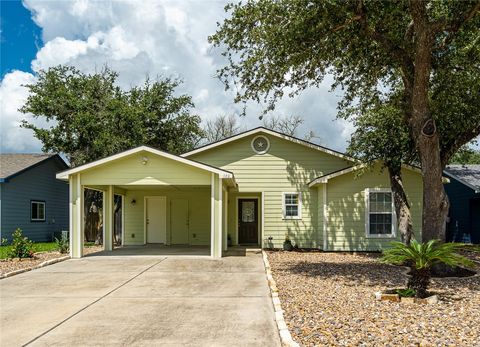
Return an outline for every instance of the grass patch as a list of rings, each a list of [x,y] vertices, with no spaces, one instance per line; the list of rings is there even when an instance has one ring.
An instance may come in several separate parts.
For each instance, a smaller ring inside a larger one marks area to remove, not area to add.
[[[38,243],[33,243],[33,251],[36,252],[45,252],[56,251],[57,249],[57,244],[54,242],[40,242]],[[10,245],[6,245],[4,246],[0,246],[0,259],[6,259],[11,248],[11,246]]]

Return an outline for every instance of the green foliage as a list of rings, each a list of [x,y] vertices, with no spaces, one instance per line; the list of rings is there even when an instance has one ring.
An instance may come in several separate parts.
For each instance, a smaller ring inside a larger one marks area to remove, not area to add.
[[[12,235],[13,241],[12,239],[11,248],[9,249],[8,258],[32,258],[34,253],[33,248],[33,242],[26,237],[23,236],[21,229],[17,228]]]
[[[473,263],[468,259],[458,254],[457,252],[462,246],[456,243],[443,243],[437,240],[431,240],[427,242],[421,243],[413,239],[410,244],[406,245],[400,242],[391,242],[392,247],[383,251],[382,261],[386,263],[398,265],[411,264],[411,267],[418,270],[429,269],[435,264],[442,263],[452,266],[464,265],[467,266],[472,266]]]
[[[38,72],[36,83],[27,86],[29,94],[26,102],[20,111],[24,113],[32,113],[34,117],[46,121],[49,126],[44,128],[23,120],[23,126],[33,130],[36,137],[42,142],[44,151],[62,152],[68,155],[71,163],[75,166],[107,156],[142,144],[175,153],[180,153],[191,149],[195,146],[202,134],[199,117],[191,114],[193,103],[190,96],[185,95],[175,96],[175,90],[180,85],[180,81],[167,78],[154,81],[146,80],[143,86],[133,87],[126,92],[116,85],[117,73],[107,68],[96,74],[84,74],[73,67],[57,66]]]
[[[69,239],[66,235],[62,233],[61,239],[55,238],[55,242],[57,246],[57,250],[62,254],[64,254],[68,253],[69,249]]]
[[[467,266],[472,266],[473,264],[470,260],[456,253],[463,246],[455,243],[442,243],[437,240],[431,240],[424,243],[420,243],[413,239],[409,245],[404,244],[400,242],[392,242],[392,247],[383,251],[382,261],[385,263],[399,265],[408,265],[411,267],[410,276],[407,284],[407,288],[414,291],[416,297],[424,298],[428,295],[427,291],[430,281],[431,274],[430,273],[431,269],[434,265],[442,263],[452,266],[464,265]]]
[[[476,150],[472,148],[471,148],[467,145],[465,145],[458,150],[451,159],[450,164],[465,164],[463,165],[472,164],[480,164],[480,150]]]
[[[416,291],[410,288],[405,288],[407,289],[397,289],[396,292],[400,297],[405,297],[409,298],[410,297],[414,297],[416,293],[414,292]]]

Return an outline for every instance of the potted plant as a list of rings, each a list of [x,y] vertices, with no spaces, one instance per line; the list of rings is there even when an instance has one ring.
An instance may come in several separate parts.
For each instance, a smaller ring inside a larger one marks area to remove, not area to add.
[[[232,239],[230,234],[228,234],[227,237],[227,243],[228,247],[231,247],[232,245]]]
[[[285,240],[283,244],[283,249],[286,251],[292,251],[293,249],[293,245],[288,235],[286,235]]]
[[[424,298],[428,296],[427,290],[430,283],[432,266],[442,263],[451,266],[465,265],[466,266],[472,266],[473,264],[470,260],[460,255],[456,252],[461,245],[453,243],[442,243],[437,240],[433,240],[423,243],[414,240],[408,245],[398,242],[392,242],[392,248],[386,249],[383,253],[382,262],[397,265],[408,265],[410,268],[409,277],[407,285],[407,289],[412,290],[415,294],[415,298]]]

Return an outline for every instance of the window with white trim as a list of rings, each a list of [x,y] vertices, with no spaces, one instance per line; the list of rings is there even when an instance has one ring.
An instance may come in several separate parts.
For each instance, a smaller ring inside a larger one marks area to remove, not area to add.
[[[46,220],[45,215],[45,202],[41,201],[33,201],[32,199],[31,204],[31,221],[42,222]]]
[[[301,217],[301,194],[297,192],[293,192],[295,193],[283,193],[283,215],[284,219],[300,219]]]
[[[396,218],[391,189],[376,188],[378,189],[367,189],[365,193],[366,195],[366,231],[367,237],[395,237],[395,222]]]

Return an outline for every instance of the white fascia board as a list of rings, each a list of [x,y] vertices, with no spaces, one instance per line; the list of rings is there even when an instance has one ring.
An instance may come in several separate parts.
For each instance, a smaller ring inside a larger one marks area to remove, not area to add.
[[[56,179],[68,180],[68,176],[109,162],[118,159],[143,151],[147,152],[192,166],[211,172],[218,174],[223,178],[230,178],[234,179],[233,173],[207,165],[185,158],[155,149],[145,146],[141,146],[136,148],[119,153],[99,160],[76,167],[56,174]]]
[[[292,142],[326,153],[343,159],[352,162],[359,162],[355,159],[343,154],[318,145],[284,134],[263,127],[259,127],[231,137],[213,143],[193,150],[180,155],[183,157],[186,157],[217,147],[242,138],[256,134],[261,133],[267,134],[275,137],[285,139]]]

